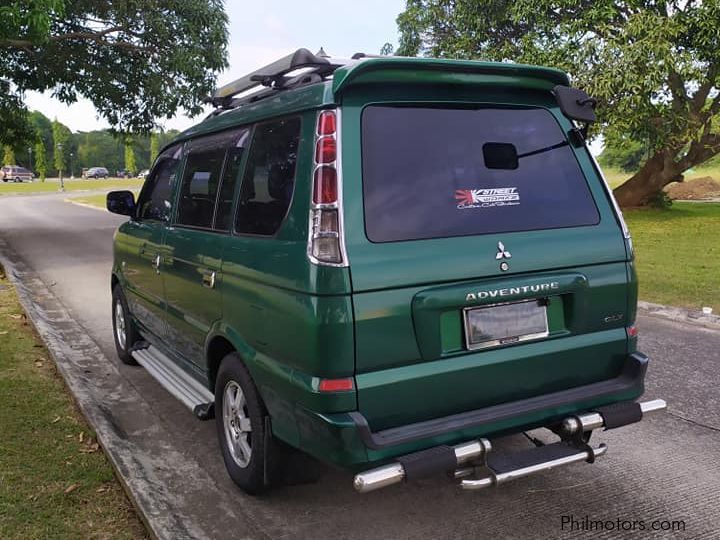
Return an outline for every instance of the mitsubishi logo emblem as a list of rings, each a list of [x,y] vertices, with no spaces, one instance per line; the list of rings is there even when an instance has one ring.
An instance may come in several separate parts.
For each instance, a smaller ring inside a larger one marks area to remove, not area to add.
[[[498,252],[496,255],[496,260],[506,259],[510,259],[511,257],[511,253],[507,250],[502,242],[498,242],[497,246]]]

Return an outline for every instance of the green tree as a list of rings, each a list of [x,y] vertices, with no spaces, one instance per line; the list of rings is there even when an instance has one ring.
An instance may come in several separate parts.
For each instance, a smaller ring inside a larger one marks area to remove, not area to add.
[[[156,119],[172,117],[181,108],[193,114],[201,112],[202,99],[213,90],[217,72],[227,67],[227,18],[222,0],[115,0],[111,2],[86,0],[8,0],[0,3],[0,56],[3,68],[0,76],[0,146],[34,140],[22,100],[23,93],[29,90],[50,91],[64,103],[74,103],[80,96],[90,99],[99,113],[118,131],[145,133],[154,127]]]
[[[76,136],[78,143],[78,168],[87,168],[99,166],[105,167],[112,173],[124,167],[124,144],[121,137],[106,130],[99,130],[85,133],[80,133]]]
[[[41,136],[38,135],[35,145],[35,170],[38,174],[41,182],[45,181],[47,172],[46,147]]]
[[[619,169],[628,173],[634,173],[642,166],[647,156],[647,144],[627,137],[606,138],[603,151],[598,158],[598,162],[604,167]]]
[[[68,128],[56,120],[52,121],[53,149],[53,162],[54,166],[57,171],[66,171],[67,156],[70,152],[70,148],[68,143],[72,134]]]
[[[135,159],[135,154],[132,143],[132,139],[129,137],[125,139],[124,150],[124,165],[125,169],[131,173],[137,172],[136,164]]]
[[[720,115],[720,3],[715,0],[672,2],[648,0],[408,0],[406,9],[398,18],[400,45],[398,53],[519,62],[555,66],[570,72],[575,85],[581,87],[599,100],[599,123],[594,130],[610,138],[646,141],[648,157],[639,170],[624,184],[614,191],[618,200],[624,207],[651,203],[666,184],[679,179],[685,170],[704,162],[720,152],[720,132],[713,120]]]
[[[155,131],[150,134],[150,153],[149,157],[150,165],[154,162],[157,157],[159,153],[159,140],[158,135]]]
[[[16,165],[15,156],[13,149],[10,145],[5,145],[4,148],[3,165]]]

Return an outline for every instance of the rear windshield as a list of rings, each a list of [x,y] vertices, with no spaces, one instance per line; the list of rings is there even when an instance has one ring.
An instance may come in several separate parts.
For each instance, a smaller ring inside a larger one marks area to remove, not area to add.
[[[599,223],[599,215],[583,174],[560,126],[548,110],[533,108],[494,108],[456,109],[409,106],[367,106],[362,115],[362,152],[364,205],[367,237],[374,242],[385,242],[593,225]]]

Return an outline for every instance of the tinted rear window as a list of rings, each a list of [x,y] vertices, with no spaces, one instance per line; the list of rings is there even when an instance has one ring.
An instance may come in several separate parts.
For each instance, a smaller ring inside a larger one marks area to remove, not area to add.
[[[362,146],[364,205],[367,237],[374,242],[384,242],[593,225],[599,223],[599,215],[585,178],[560,126],[547,110],[532,108],[495,108],[455,109],[397,106],[368,106],[362,115]]]

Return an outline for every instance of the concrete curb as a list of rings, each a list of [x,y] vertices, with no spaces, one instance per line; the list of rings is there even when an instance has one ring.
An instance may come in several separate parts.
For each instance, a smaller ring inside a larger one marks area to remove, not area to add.
[[[165,428],[156,421],[156,414],[138,391],[120,372],[117,365],[106,357],[94,341],[38,276],[10,248],[0,237],[0,262],[17,291],[20,302],[38,333],[45,343],[58,369],[83,415],[95,433],[118,478],[153,539],[203,539],[221,536],[222,523],[197,522],[197,505],[199,501],[212,500],[220,512],[236,522],[243,522],[233,507],[233,501],[225,500],[214,481],[197,462],[168,443],[171,438],[165,432]],[[259,536],[248,523],[248,530],[236,532],[241,537],[249,534]]]
[[[642,301],[638,301],[638,308],[643,314],[669,320],[691,324],[711,329],[720,330],[720,316],[716,315],[707,315],[698,310],[693,310]]]

